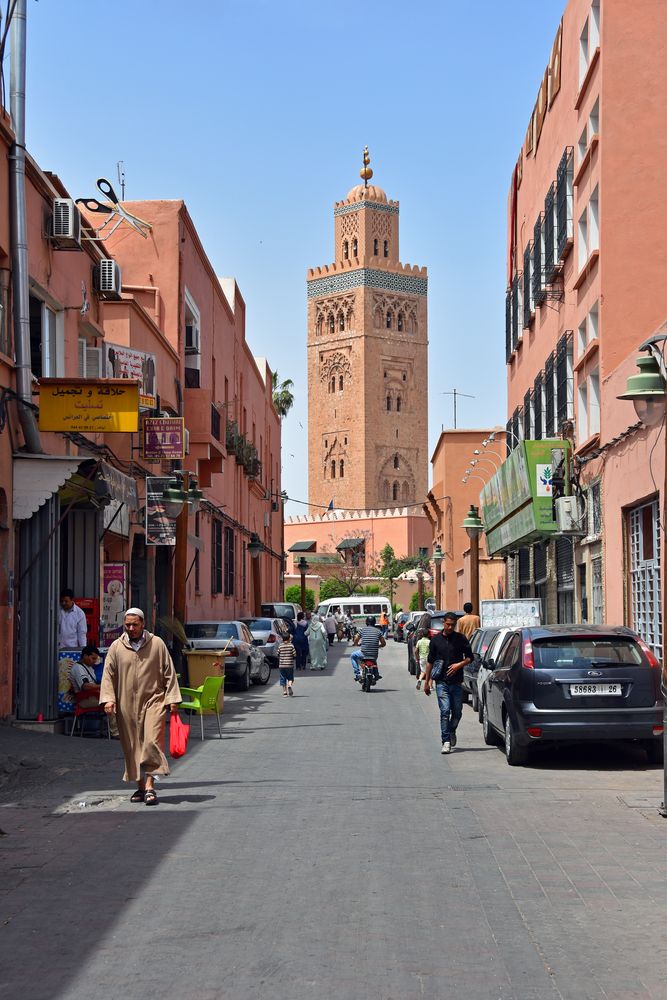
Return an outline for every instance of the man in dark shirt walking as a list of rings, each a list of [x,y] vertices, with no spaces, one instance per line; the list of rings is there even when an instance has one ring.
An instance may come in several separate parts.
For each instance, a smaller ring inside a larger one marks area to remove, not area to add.
[[[444,616],[442,632],[431,639],[428,656],[424,689],[425,695],[430,695],[432,683],[431,678],[433,667],[438,661],[442,661],[442,672],[435,682],[440,713],[442,746],[441,753],[448,754],[456,744],[456,730],[462,714],[462,683],[464,666],[473,660],[472,652],[467,639],[455,631],[456,617],[453,613]]]

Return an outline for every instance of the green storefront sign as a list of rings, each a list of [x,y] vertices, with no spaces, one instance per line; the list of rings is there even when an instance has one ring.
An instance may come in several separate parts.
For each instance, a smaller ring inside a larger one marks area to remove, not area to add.
[[[558,530],[553,513],[553,477],[554,463],[565,457],[566,466],[569,458],[569,443],[558,439],[520,442],[480,494],[481,513],[485,528],[488,554],[495,554],[517,549],[554,534]]]

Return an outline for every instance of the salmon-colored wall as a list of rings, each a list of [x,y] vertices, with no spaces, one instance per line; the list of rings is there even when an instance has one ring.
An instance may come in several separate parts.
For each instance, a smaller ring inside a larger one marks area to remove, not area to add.
[[[471,504],[479,506],[479,493],[502,461],[490,453],[495,452],[503,458],[505,450],[505,431],[497,427],[482,430],[462,429],[442,431],[431,460],[433,485],[429,494],[430,510],[436,522],[433,541],[441,546],[444,556],[440,569],[442,576],[441,602],[443,606],[452,609],[457,607],[459,596],[458,574],[464,568],[464,555],[469,548],[469,539],[462,525]],[[488,455],[487,459],[473,468],[473,474],[464,485],[462,481],[472,460],[484,457],[473,455],[476,449]],[[496,439],[485,449],[483,443],[492,432]],[[484,550],[483,537],[480,541],[480,553]]]

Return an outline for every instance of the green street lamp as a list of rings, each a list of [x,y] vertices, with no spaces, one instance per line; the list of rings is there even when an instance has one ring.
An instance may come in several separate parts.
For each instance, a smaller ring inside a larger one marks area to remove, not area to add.
[[[638,419],[647,426],[655,426],[665,419],[667,399],[667,385],[661,372],[657,358],[651,355],[641,355],[637,358],[636,363],[640,371],[628,377],[626,385],[626,392],[618,396],[618,400],[629,400],[633,402]]]
[[[163,499],[165,511],[169,517],[175,518],[179,516],[188,498],[187,494],[183,488],[183,481],[181,476],[177,475],[170,480],[163,492]]]
[[[306,611],[306,574],[310,568],[306,558],[302,555],[296,565],[296,567],[300,574],[300,589],[301,607],[302,611]]]
[[[478,613],[479,601],[479,538],[483,530],[483,523],[479,515],[478,507],[472,504],[462,525],[470,540],[470,583],[471,601],[474,613]]]
[[[437,544],[434,549],[432,556],[434,564],[435,588],[435,596],[436,610],[441,609],[441,571],[440,567],[444,558],[444,554],[440,545],[441,544]]]
[[[643,343],[639,349],[647,353],[639,356],[636,361],[639,372],[627,377],[626,392],[616,398],[622,400],[629,400],[633,402],[638,419],[646,426],[656,426],[664,422],[667,411],[667,384],[664,374],[664,353],[667,335],[658,334]],[[658,812],[663,818],[667,818],[667,756],[664,752],[667,748],[667,704],[663,704],[663,798]],[[661,607],[663,627],[663,678],[667,658],[665,621],[667,621],[667,587],[662,585]],[[665,457],[665,479],[663,484],[661,506],[667,494],[667,451]]]

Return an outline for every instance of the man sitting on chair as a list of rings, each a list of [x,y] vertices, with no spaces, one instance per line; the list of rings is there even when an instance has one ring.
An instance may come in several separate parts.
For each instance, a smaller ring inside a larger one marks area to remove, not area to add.
[[[79,662],[73,662],[70,672],[70,680],[72,688],[75,693],[89,693],[89,698],[79,699],[79,705],[83,708],[90,708],[99,706],[100,685],[96,676],[96,667],[100,659],[99,649],[93,644],[88,644],[81,650]],[[118,733],[115,715],[111,715],[109,721],[111,735],[117,737]]]

